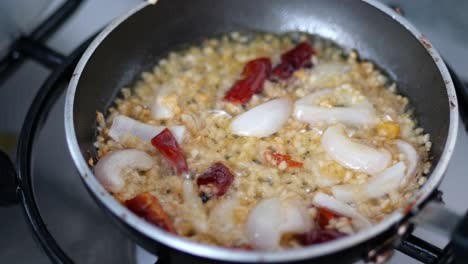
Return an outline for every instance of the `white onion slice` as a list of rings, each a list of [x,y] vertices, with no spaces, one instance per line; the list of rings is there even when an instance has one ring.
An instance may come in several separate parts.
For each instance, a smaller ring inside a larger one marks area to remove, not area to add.
[[[314,195],[313,204],[320,207],[324,207],[331,210],[344,216],[350,217],[354,226],[359,229],[365,228],[371,225],[370,221],[355,209],[348,205],[330,196],[320,192]]]
[[[124,178],[125,174],[132,170],[139,170],[143,171],[151,169],[154,164],[154,161],[150,155],[143,151],[134,149],[126,149],[111,152],[107,154],[99,160],[94,168],[95,175],[102,185],[108,190],[115,193],[121,191],[125,183]]]
[[[371,125],[376,123],[377,119],[372,106],[369,102],[365,101],[357,105],[342,107],[335,107],[329,108],[317,106],[315,102],[321,97],[331,94],[332,90],[321,90],[323,91],[316,92],[302,98],[295,103],[294,114],[295,118],[302,122],[306,122],[312,125],[319,123],[326,123],[330,124],[335,123],[341,123],[351,125]]]
[[[400,162],[386,169],[377,175],[373,176],[366,184],[360,185],[350,184],[333,186],[331,190],[334,196],[339,200],[343,202],[352,202],[363,199],[377,198],[389,193],[398,189],[401,183],[405,176],[405,166],[403,162]]]
[[[337,123],[341,123],[349,125],[371,125],[376,123],[375,115],[370,111],[366,109],[347,107],[341,107],[327,108],[302,105],[299,104],[295,106],[295,110],[294,115],[299,121],[306,122],[312,125],[320,123],[326,123],[330,124]]]
[[[402,185],[406,184],[409,178],[415,176],[417,171],[420,160],[419,154],[418,154],[416,150],[412,145],[405,141],[401,140],[395,140],[395,143],[400,152],[404,154],[406,159],[405,162],[407,166],[406,175],[406,176],[403,182],[402,180]]]
[[[301,205],[301,202],[297,200],[290,200],[282,202],[281,213],[281,221],[279,229],[282,233],[291,232],[295,232],[295,233],[308,231],[312,227],[312,223],[308,215],[305,207]]]
[[[217,116],[224,116],[230,118],[232,117],[229,113],[223,110],[215,109],[211,109],[213,110],[208,110],[208,111],[209,114],[213,114]]]
[[[228,230],[236,227],[233,220],[233,210],[239,205],[239,201],[234,198],[225,198],[218,203],[215,207],[211,209],[209,216],[209,221],[211,226],[218,230],[215,231],[221,233],[225,230]],[[221,218],[224,221],[220,221]]]
[[[119,115],[114,117],[112,125],[109,131],[109,136],[113,139],[120,142],[125,134],[130,134],[138,137],[144,141],[149,141],[155,136],[162,132],[166,127],[162,126],[156,126],[143,123],[136,120],[123,115]],[[169,128],[178,142],[182,142],[186,129],[185,126],[174,126]]]
[[[257,106],[242,114],[235,117],[230,126],[232,134],[243,136],[266,137],[278,131],[282,127],[289,117],[292,111],[292,102],[288,99],[283,98],[279,99],[275,99]]]
[[[391,155],[388,151],[383,149],[379,150],[365,145],[354,142],[345,135],[345,131],[341,126],[335,125],[326,129],[322,136],[321,144],[324,150],[336,161],[345,167],[370,174],[375,174],[386,168],[391,163]]]
[[[251,211],[246,224],[246,232],[249,238],[250,242],[255,248],[263,250],[271,250],[278,249],[280,240],[282,234],[288,232],[305,232],[311,228],[311,222],[307,216],[306,209],[292,201],[282,202],[277,198],[271,198],[260,201]]]
[[[326,90],[322,90],[315,92],[303,97],[295,102],[296,105],[314,105],[316,101],[320,99],[320,98],[331,94],[334,92],[330,89],[324,89]]]
[[[330,62],[326,63],[320,63],[314,67],[311,71],[311,75],[314,79],[319,80],[329,78],[334,76],[343,74],[349,71],[351,67],[347,64],[338,62]]]
[[[194,184],[191,180],[184,180],[182,188],[183,188],[183,193],[184,205],[187,212],[190,216],[189,220],[190,219],[194,228],[199,232],[203,233],[208,230],[208,217],[201,200],[196,191]]]

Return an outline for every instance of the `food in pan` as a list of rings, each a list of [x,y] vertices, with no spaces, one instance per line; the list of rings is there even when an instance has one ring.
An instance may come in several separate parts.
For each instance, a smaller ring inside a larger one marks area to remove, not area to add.
[[[219,37],[203,40],[201,44],[171,52],[149,72],[145,72],[132,88],[122,88],[122,94],[105,114],[98,112],[97,159],[90,162],[98,179],[115,198],[136,214],[168,232],[200,242],[245,250],[278,250],[322,243],[350,235],[378,222],[404,205],[425,180],[430,168],[429,151],[431,147],[429,136],[419,127],[410,110],[408,98],[398,94],[397,84],[392,82],[371,62],[360,60],[354,51],[346,52],[326,40],[298,33],[281,35],[233,33]]]

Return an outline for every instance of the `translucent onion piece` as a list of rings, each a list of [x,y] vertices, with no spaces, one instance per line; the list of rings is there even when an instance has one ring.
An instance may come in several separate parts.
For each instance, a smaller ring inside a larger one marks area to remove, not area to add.
[[[347,64],[338,62],[330,62],[326,63],[320,63],[316,65],[315,66],[311,71],[311,76],[315,79],[320,81],[320,80],[332,77],[339,75],[344,74],[349,71],[351,67]]]
[[[125,134],[130,134],[140,138],[141,140],[145,141],[149,141],[155,136],[161,132],[167,127],[161,126],[156,126],[143,123],[136,120],[123,115],[118,115],[114,117],[112,125],[109,131],[109,136],[113,139],[119,142]],[[185,126],[174,126],[169,128],[179,143],[182,142],[186,130]]]
[[[156,119],[169,119],[173,117],[174,117],[174,113],[166,100],[166,96],[173,90],[171,86],[160,86],[162,87],[158,87],[154,100],[150,107],[151,111],[152,117]]]
[[[235,220],[234,210],[240,205],[238,199],[230,197],[230,198],[223,197],[215,207],[211,209],[208,220],[210,228],[213,232],[217,234],[217,240],[228,243],[232,241],[233,237],[232,238],[233,232],[230,231],[240,228],[239,227]],[[240,233],[238,238],[236,235],[236,239],[245,239],[242,233]],[[239,234],[236,231],[235,235]]]
[[[230,126],[232,134],[243,136],[266,137],[278,131],[282,127],[289,117],[292,111],[292,103],[289,99],[284,98],[280,99],[275,99],[257,106],[242,114],[234,118]]]
[[[344,216],[350,217],[352,220],[353,226],[359,229],[365,228],[371,225],[370,221],[356,210],[352,207],[330,196],[320,192],[314,195],[313,204],[320,207],[324,207],[331,210]]]
[[[281,218],[279,217],[281,209],[279,198],[272,198],[270,199],[264,200],[258,203],[251,211],[246,224],[246,232],[252,245],[256,248],[264,250],[270,250],[277,249],[279,245],[280,235],[279,226],[281,223]]]
[[[183,188],[183,196],[185,209],[190,216],[189,220],[190,219],[194,228],[201,233],[207,232],[208,228],[208,217],[204,207],[202,201],[198,195],[194,183],[190,180],[184,180],[182,188]]]
[[[308,123],[314,125],[320,123],[326,123],[330,124],[337,123],[341,123],[349,125],[366,125],[375,124],[375,115],[367,109],[354,108],[348,107],[340,107],[328,108],[318,107],[303,105],[296,105],[295,110],[295,116],[297,120]]]
[[[348,168],[373,175],[385,169],[391,163],[391,155],[388,151],[381,149],[379,150],[353,141],[345,135],[345,132],[342,126],[335,125],[326,129],[322,136],[321,144],[323,148],[335,161]]]
[[[404,180],[403,180],[401,184],[405,185],[409,179],[410,178],[415,176],[417,172],[418,167],[420,160],[419,154],[413,146],[407,142],[402,140],[395,140],[395,143],[400,152],[405,155],[406,161],[405,159],[406,166],[407,164],[406,176]]]
[[[312,125],[319,123],[326,123],[330,124],[337,123],[341,123],[349,125],[371,125],[376,123],[377,119],[372,106],[369,102],[365,101],[360,103],[360,104],[342,107],[336,107],[328,108],[319,106],[314,103],[320,98],[332,93],[332,90],[323,90],[311,94],[302,98],[295,103],[294,114],[295,118],[302,122],[306,122]]]
[[[265,250],[271,250],[278,249],[281,236],[284,233],[295,232],[293,233],[305,232],[311,228],[311,222],[307,215],[305,208],[293,201],[288,201],[282,202],[277,198],[271,198],[260,201],[251,211],[246,224],[246,232],[252,246],[258,249]]]
[[[96,177],[107,190],[116,193],[123,189],[125,182],[124,178],[125,174],[132,170],[138,170],[145,171],[151,169],[154,164],[154,161],[150,155],[143,151],[132,149],[127,149],[110,152],[99,160],[94,168],[94,172]]]
[[[352,184],[333,186],[331,190],[334,196],[339,200],[343,202],[352,202],[363,199],[377,198],[394,191],[398,190],[401,183],[405,176],[405,166],[403,162],[400,162],[386,169],[380,173],[372,177],[366,184],[360,185],[356,185]]]

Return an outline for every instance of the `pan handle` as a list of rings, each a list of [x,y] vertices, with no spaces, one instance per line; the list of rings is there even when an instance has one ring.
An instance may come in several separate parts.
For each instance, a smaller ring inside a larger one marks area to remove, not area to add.
[[[468,210],[463,217],[446,208],[441,202],[435,201],[430,201],[411,221],[421,227],[438,233],[451,239],[451,244],[453,251],[455,263],[461,263],[468,259]]]
[[[12,162],[6,153],[0,150],[0,206],[7,206],[16,204],[19,202],[18,193],[17,195],[18,184],[16,176],[16,172]]]

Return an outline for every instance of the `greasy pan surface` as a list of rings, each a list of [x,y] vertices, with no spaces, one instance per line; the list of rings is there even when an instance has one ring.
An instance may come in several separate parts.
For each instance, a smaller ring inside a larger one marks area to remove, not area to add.
[[[273,0],[215,0],[184,1],[180,0],[161,0],[154,7],[143,4],[105,29],[90,46],[78,65],[67,92],[65,119],[67,139],[74,161],[91,193],[104,208],[117,217],[120,224],[129,230],[147,247],[159,247],[159,243],[150,244],[156,240],[170,247],[196,255],[221,260],[250,262],[257,261],[288,261],[314,258],[334,253],[363,243],[394,228],[403,217],[404,211],[396,212],[380,223],[355,235],[332,242],[311,247],[280,252],[248,252],[227,250],[199,244],[165,233],[135,216],[115,200],[97,182],[86,162],[93,155],[96,130],[95,111],[105,112],[122,87],[131,83],[139,77],[139,73],[152,67],[163,56],[176,47],[207,37],[236,30],[241,31],[249,30],[270,32],[303,31],[330,39],[347,49],[356,49],[362,58],[373,61],[398,83],[399,92],[409,97],[417,119],[430,135],[433,143],[432,153],[434,166],[428,181],[415,197],[414,204],[420,204],[438,185],[443,175],[455,143],[458,120],[457,104],[452,82],[445,66],[437,53],[421,34],[403,19],[381,4],[373,1],[325,0],[293,0],[289,1]]]

